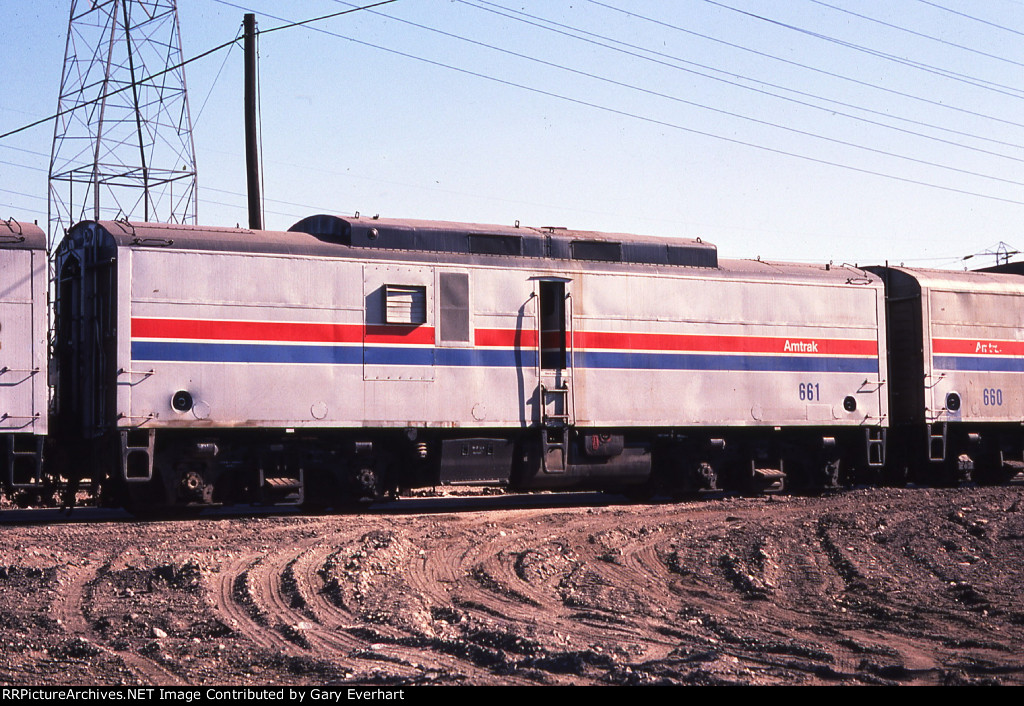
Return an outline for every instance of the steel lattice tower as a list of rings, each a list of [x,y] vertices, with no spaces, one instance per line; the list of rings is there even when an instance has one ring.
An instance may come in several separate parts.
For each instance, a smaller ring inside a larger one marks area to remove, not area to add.
[[[124,219],[195,224],[197,212],[196,163],[182,57],[176,0],[71,0],[66,50],[49,172],[49,222],[51,239],[61,238],[65,229],[82,219]]]

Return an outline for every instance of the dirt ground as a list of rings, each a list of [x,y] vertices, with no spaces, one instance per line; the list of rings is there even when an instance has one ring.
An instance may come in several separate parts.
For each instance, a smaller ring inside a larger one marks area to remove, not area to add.
[[[675,504],[594,504],[562,508],[539,502],[469,507],[453,498],[394,504],[383,512],[325,515],[224,516],[160,522],[96,518],[81,510],[70,522],[24,522],[24,513],[0,525],[0,680],[4,685],[255,685],[868,684],[1024,684],[1024,488],[856,490],[825,497],[728,498]]]

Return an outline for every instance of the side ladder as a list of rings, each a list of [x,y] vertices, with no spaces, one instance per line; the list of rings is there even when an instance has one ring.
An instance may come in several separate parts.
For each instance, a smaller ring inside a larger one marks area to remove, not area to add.
[[[886,432],[884,428],[876,427],[867,427],[865,430],[865,438],[867,462],[868,466],[872,468],[877,468],[884,467],[886,462]]]
[[[550,388],[541,383],[539,387],[540,395],[541,436],[544,471],[548,473],[560,473],[565,472],[568,459],[569,437],[569,390],[567,382],[563,381],[559,386]],[[548,414],[549,403],[556,411]]]
[[[930,462],[943,462],[946,458],[947,436],[947,424],[944,422],[940,423],[930,423],[927,425],[928,441],[928,457]],[[937,426],[939,430],[937,434],[936,430]]]

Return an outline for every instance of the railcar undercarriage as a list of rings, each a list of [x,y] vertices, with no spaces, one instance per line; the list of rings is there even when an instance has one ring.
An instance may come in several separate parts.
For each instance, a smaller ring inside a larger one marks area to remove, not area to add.
[[[95,440],[82,452],[65,456],[65,477],[82,477],[67,486],[97,490],[100,504],[125,507],[137,514],[168,509],[240,504],[295,506],[316,509],[350,507],[424,488],[447,486],[494,487],[514,492],[544,490],[600,490],[642,499],[664,494],[676,498],[723,492],[745,493],[824,492],[852,485],[885,482],[885,436],[882,430],[854,428],[839,436],[834,429],[582,429],[565,426],[554,443],[546,427],[502,434],[489,429],[463,430],[463,434],[428,429],[364,430],[212,430],[198,434],[190,430],[130,430]],[[1006,473],[983,476],[991,482],[1008,480]],[[934,483],[956,481],[938,474]]]

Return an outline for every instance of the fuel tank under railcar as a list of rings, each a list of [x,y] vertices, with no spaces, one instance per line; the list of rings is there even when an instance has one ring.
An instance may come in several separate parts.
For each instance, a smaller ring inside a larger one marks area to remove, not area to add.
[[[974,476],[1003,480],[1024,470],[1024,300],[1024,279],[1012,274],[880,267],[872,269],[886,281],[890,323],[889,354],[892,373],[891,397],[892,425],[903,457],[899,462],[926,481],[969,481]]]
[[[38,226],[11,221],[0,221],[0,460],[3,486],[9,490],[32,488],[40,483],[44,436],[48,433],[47,346],[47,259],[45,234]]]

